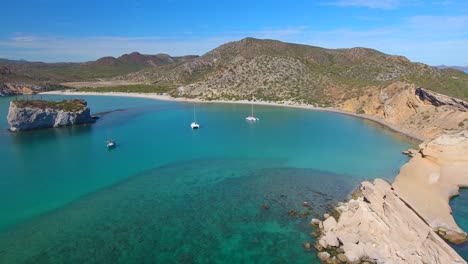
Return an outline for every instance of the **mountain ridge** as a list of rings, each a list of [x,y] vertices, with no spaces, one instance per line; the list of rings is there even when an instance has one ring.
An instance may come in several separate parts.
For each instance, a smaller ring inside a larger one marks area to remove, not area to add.
[[[201,97],[208,99],[249,99],[253,97],[270,100],[298,100],[304,102],[330,103],[342,97],[352,97],[358,95],[364,86],[380,86],[399,81],[411,83],[445,94],[467,100],[468,96],[468,77],[461,72],[450,69],[440,70],[422,63],[414,63],[402,56],[386,54],[376,50],[364,48],[338,49],[328,49],[300,44],[287,43],[274,40],[262,40],[251,38],[246,38],[239,41],[228,42],[191,61],[176,65],[168,65],[155,69],[146,69],[117,78],[147,83],[169,83],[181,89],[171,91],[173,96]],[[329,97],[327,93],[333,93],[337,96]],[[286,94],[286,90],[293,94]]]
[[[438,69],[422,63],[414,63],[402,56],[386,54],[373,49],[359,47],[347,49],[329,49],[301,44],[289,43],[268,39],[257,39],[248,37],[238,41],[227,42],[201,56],[194,55],[175,57],[166,54],[146,55],[134,52],[117,57],[103,57],[97,60],[83,63],[48,63],[16,61],[7,63],[0,59],[0,67],[10,74],[0,74],[0,84],[9,82],[32,83],[39,86],[49,83],[55,84],[91,80],[98,81],[103,79],[158,84],[172,88],[167,91],[174,96],[200,97],[207,99],[249,99],[253,97],[266,100],[292,100],[306,103],[333,104],[337,101],[358,96],[369,86],[378,88],[394,82],[404,82],[462,99],[468,100],[468,76],[453,69]]]
[[[468,72],[468,66],[454,66],[440,65],[436,65],[438,66],[433,66],[439,69],[453,69],[466,72],[467,70]]]
[[[58,84],[62,82],[91,80],[94,79],[108,78],[141,70],[145,68],[158,67],[168,64],[184,62],[199,57],[195,55],[179,56],[174,57],[167,54],[146,55],[137,52],[133,52],[128,54],[124,54],[116,58],[109,56],[100,58],[94,61],[82,62],[59,62],[55,63],[33,62],[22,60],[16,60],[0,59],[0,68],[3,69],[0,73],[0,85],[7,83],[13,84],[23,83],[38,86],[44,86],[48,84]],[[8,71],[8,76],[4,73]]]

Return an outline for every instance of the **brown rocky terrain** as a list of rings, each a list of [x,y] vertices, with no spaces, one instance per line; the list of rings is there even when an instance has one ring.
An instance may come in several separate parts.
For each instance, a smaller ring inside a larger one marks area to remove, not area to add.
[[[332,106],[345,100],[366,94],[369,87],[378,90],[396,82],[402,82],[431,90],[462,99],[468,99],[468,76],[460,71],[450,69],[442,70],[419,63],[414,63],[403,57],[385,54],[375,50],[364,48],[340,49],[327,49],[311,46],[288,43],[272,40],[263,40],[247,38],[239,41],[226,43],[196,59],[180,64],[175,64],[142,70],[119,78],[128,79],[141,82],[170,83],[181,88],[174,90],[172,94],[176,96],[195,97],[210,99],[233,99],[238,100],[255,98],[261,100],[280,101],[284,100]]]
[[[419,138],[426,139],[434,138],[436,136],[447,130],[468,129],[468,102],[443,95],[421,88],[401,82],[396,82],[380,89],[376,89],[372,87],[366,89],[366,93],[360,96],[346,100],[336,106],[337,108],[348,111],[377,117],[391,124],[397,125],[400,128]]]

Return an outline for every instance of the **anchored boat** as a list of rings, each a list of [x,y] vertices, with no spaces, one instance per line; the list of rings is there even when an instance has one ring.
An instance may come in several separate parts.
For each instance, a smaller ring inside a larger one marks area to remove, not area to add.
[[[248,120],[246,121],[254,122],[259,121],[259,118],[258,118],[254,116],[253,104],[252,102],[251,109],[251,115],[250,115],[244,119]]]

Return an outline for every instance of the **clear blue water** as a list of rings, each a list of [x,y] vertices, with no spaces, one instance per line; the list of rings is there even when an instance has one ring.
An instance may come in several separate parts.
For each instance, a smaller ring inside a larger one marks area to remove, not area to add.
[[[460,195],[455,197],[451,199],[450,203],[456,223],[466,232],[468,231],[468,189],[464,188],[460,190]],[[452,245],[459,254],[466,260],[468,260],[468,241],[460,245]]]
[[[0,121],[0,182],[0,263],[247,263],[319,263],[313,250],[305,250],[301,244],[314,241],[309,223],[311,217],[321,215],[337,202],[346,198],[361,180],[379,177],[391,180],[407,158],[399,153],[411,146],[411,142],[370,122],[343,115],[277,107],[255,106],[261,122],[250,124],[244,120],[251,106],[223,104],[196,104],[197,115],[202,128],[193,132],[189,126],[192,119],[192,104],[131,98],[85,96],[93,113],[121,109],[104,116],[92,125],[12,134],[8,133],[6,119]],[[0,98],[0,116],[7,116],[9,98]],[[105,140],[109,138],[117,139],[118,147],[110,152],[105,148]],[[308,214],[306,220],[288,215],[289,209]],[[304,200],[313,205],[312,211],[302,207]],[[59,96],[43,96],[48,99],[63,99]]]

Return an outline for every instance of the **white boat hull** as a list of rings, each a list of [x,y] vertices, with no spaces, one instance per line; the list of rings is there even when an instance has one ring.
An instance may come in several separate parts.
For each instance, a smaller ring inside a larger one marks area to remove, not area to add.
[[[190,126],[191,126],[192,129],[198,129],[199,128],[199,124],[195,122],[192,122]]]
[[[112,149],[110,148],[115,148],[116,147],[116,143],[113,141],[108,141],[106,145],[108,147],[106,148]]]
[[[253,116],[249,116],[245,118],[247,119],[245,120],[252,122],[260,121],[258,120],[260,119]]]

